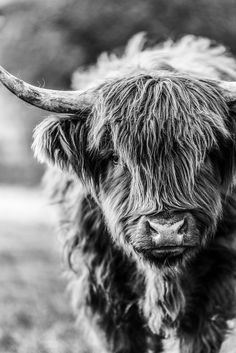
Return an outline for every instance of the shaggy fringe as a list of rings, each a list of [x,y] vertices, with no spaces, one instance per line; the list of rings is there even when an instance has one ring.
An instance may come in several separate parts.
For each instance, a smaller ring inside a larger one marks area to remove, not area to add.
[[[139,190],[139,194],[135,199],[136,207],[140,209],[145,202],[143,196],[150,192],[149,199],[153,199],[153,195],[159,196],[157,202],[159,210],[163,210],[163,204],[176,207],[198,207],[204,203],[207,204],[207,199],[196,201],[193,188],[197,174],[205,161],[206,155],[213,147],[218,148],[218,139],[220,135],[224,139],[229,138],[230,134],[226,126],[228,108],[219,90],[210,82],[197,80],[177,74],[165,73],[165,77],[159,77],[158,73],[153,75],[141,75],[118,79],[103,85],[99,90],[99,99],[94,106],[93,110],[90,133],[91,149],[95,148],[99,151],[108,131],[113,144],[110,148],[128,168],[132,176],[131,195],[135,195]]]

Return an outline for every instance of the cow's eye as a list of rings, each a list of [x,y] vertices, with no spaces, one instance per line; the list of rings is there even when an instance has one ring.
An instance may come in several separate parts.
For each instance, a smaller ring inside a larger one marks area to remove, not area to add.
[[[114,165],[117,165],[119,161],[119,157],[117,155],[113,155],[112,157],[112,161]]]

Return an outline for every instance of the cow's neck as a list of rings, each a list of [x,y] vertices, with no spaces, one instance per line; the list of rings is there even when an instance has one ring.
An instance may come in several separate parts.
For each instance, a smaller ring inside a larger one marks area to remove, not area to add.
[[[144,299],[141,304],[144,315],[146,318],[150,330],[155,334],[167,336],[178,327],[178,320],[185,307],[185,298],[180,281],[182,275],[177,271],[169,271],[166,273],[154,268],[147,268],[145,271],[145,280],[146,282]]]

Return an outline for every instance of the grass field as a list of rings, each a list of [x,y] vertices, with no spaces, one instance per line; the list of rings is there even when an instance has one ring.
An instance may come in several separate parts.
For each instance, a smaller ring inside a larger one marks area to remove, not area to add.
[[[32,190],[4,187],[0,187],[0,312],[0,353],[87,353],[81,343],[77,333],[66,290],[66,281],[62,275],[63,269],[58,240],[54,231],[53,222],[50,216],[50,210],[46,205],[45,198],[36,190]],[[226,343],[222,353],[236,353],[236,334]]]
[[[62,265],[57,238],[53,230],[49,216],[49,210],[44,206],[39,192],[13,188],[0,188],[0,319],[0,353],[73,353],[81,351],[79,340],[77,336],[73,317],[66,292],[66,282],[62,275]]]

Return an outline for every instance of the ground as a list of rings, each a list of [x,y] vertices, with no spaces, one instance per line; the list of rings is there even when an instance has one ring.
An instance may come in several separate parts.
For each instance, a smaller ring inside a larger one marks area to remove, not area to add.
[[[64,267],[60,252],[60,243],[55,231],[54,221],[50,209],[46,204],[46,198],[41,194],[40,189],[34,190],[1,186],[0,191],[0,321],[0,353],[87,353],[76,331],[75,320],[72,313],[68,296],[66,292],[66,280],[63,274]],[[228,343],[226,343],[222,353],[236,353],[236,335],[234,335]]]
[[[6,188],[0,187],[0,194],[0,304],[0,353],[73,353],[81,352],[82,347],[76,332],[75,321],[70,306],[68,295],[65,290],[66,286],[66,280],[63,276],[63,269],[61,256],[59,252],[59,242],[53,228],[49,210],[42,202],[43,198],[38,190],[28,190],[16,188]]]

